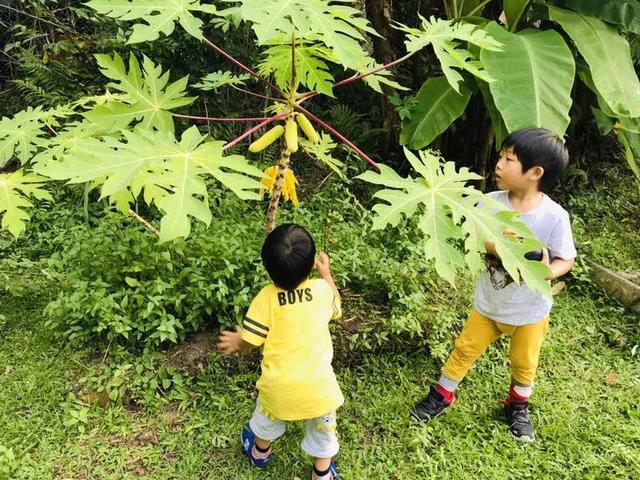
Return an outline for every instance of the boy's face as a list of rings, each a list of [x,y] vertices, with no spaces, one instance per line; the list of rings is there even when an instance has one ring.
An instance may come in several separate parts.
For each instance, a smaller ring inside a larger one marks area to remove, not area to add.
[[[528,190],[532,188],[538,188],[538,183],[544,172],[543,168],[539,166],[533,167],[525,172],[521,163],[517,156],[513,151],[513,148],[508,148],[500,151],[498,161],[495,168],[495,173],[496,183],[499,189],[504,190]]]

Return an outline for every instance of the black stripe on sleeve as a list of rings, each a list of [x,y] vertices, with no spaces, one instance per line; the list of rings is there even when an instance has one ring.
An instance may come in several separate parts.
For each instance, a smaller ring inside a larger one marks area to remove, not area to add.
[[[247,323],[251,324],[267,332],[269,331],[269,328],[250,318],[246,316],[245,315],[244,322]]]
[[[258,336],[263,338],[267,338],[267,335],[264,333],[258,331],[246,325],[244,325],[244,329]]]

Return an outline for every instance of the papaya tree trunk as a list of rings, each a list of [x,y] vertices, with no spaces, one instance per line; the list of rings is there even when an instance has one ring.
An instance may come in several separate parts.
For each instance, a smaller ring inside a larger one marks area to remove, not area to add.
[[[281,158],[278,165],[278,169],[274,186],[271,196],[267,212],[265,233],[268,234],[275,228],[276,217],[280,199],[281,197],[284,180],[285,172],[289,165],[291,156],[291,151],[285,147],[283,149]]]
[[[373,46],[374,59],[382,64],[387,64],[394,60],[394,49],[392,44],[393,30],[391,26],[391,22],[393,15],[393,0],[367,0],[365,3],[367,17],[370,21],[373,27],[382,37],[372,36],[371,39]],[[390,87],[386,85],[381,85],[385,95],[379,96],[380,107],[380,111],[382,122],[382,126],[387,132],[384,148],[385,156],[389,153],[390,148],[397,146],[399,142],[400,119],[393,105],[389,102],[388,97],[394,94],[394,90]]]

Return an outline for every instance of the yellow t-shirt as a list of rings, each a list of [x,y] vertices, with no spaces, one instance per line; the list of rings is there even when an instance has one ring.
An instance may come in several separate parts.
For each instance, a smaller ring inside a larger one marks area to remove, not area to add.
[[[314,418],[334,411],[345,401],[332,368],[333,347],[328,326],[330,320],[340,318],[342,314],[340,304],[328,283],[321,279],[308,279],[291,291],[283,290],[272,284],[264,287],[252,302],[243,323],[242,339],[255,346],[264,345],[261,377],[258,381],[259,397],[266,414],[281,420],[297,420]]]

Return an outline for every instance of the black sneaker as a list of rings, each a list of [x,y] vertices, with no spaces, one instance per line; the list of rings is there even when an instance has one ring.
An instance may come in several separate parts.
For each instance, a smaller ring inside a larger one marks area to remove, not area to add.
[[[509,430],[510,432],[516,440],[529,443],[535,441],[535,434],[534,429],[529,417],[528,406],[528,402],[522,402],[510,401],[510,403],[504,405],[504,410],[505,418],[509,426]]]
[[[412,408],[410,412],[411,417],[416,421],[420,422],[432,420],[443,413],[452,405],[453,401],[449,402],[445,401],[443,395],[432,385],[430,388],[428,395]]]

